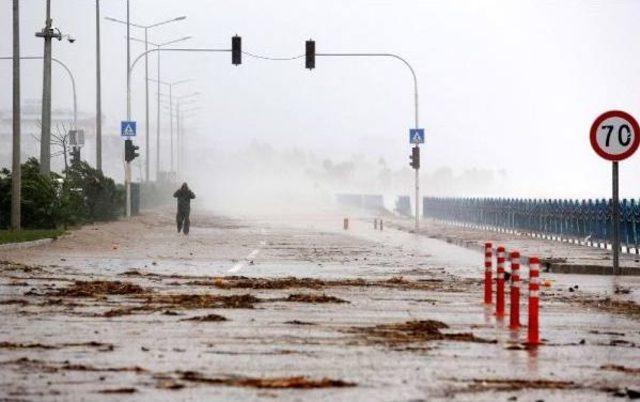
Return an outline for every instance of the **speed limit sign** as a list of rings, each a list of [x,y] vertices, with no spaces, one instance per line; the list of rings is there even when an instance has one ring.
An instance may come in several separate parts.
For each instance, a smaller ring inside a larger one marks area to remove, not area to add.
[[[598,155],[607,160],[612,161],[620,161],[629,157],[634,154],[640,144],[640,128],[634,117],[623,111],[614,110],[603,113],[593,123],[590,132],[590,141],[593,148]]]
[[[612,195],[610,213],[611,230],[610,231],[612,256],[613,274],[617,276],[620,272],[619,262],[620,242],[620,233],[619,174],[618,169],[619,162],[634,154],[640,144],[640,129],[634,117],[624,111],[613,110],[604,113],[595,119],[591,127],[590,134],[590,141],[593,148],[598,155],[607,160],[612,162]]]

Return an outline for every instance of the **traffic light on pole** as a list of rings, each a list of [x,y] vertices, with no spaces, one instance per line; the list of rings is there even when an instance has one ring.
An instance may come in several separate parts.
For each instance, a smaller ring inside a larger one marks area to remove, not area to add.
[[[232,37],[232,64],[235,65],[240,65],[242,60],[241,39],[242,38],[236,35]]]
[[[139,153],[135,152],[139,149],[139,146],[134,145],[132,140],[125,140],[125,160],[126,162],[130,162],[134,160],[135,158],[139,156]]]
[[[72,164],[74,164],[80,162],[81,158],[80,151],[80,147],[75,147],[75,145],[72,149],[71,153],[72,159]]]
[[[410,165],[413,169],[417,169],[416,170],[420,168],[420,149],[417,145],[412,148],[412,153],[410,156],[410,161],[411,159]]]
[[[310,70],[315,68],[315,58],[316,54],[315,47],[315,41],[311,40],[307,40],[309,41],[306,41],[305,54],[305,68],[310,69]]]

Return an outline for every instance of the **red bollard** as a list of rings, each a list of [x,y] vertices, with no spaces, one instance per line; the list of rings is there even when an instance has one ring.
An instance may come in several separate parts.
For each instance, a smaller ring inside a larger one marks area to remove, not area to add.
[[[497,248],[497,281],[496,304],[496,317],[503,317],[505,312],[505,304],[504,281],[504,277],[505,249],[502,245]]]
[[[492,243],[485,243],[485,270],[484,293],[484,304],[492,304]]]
[[[518,251],[515,251],[510,253],[511,265],[511,278],[510,301],[510,329],[519,329],[520,325],[519,320],[520,311],[519,307],[520,291],[520,276],[519,272],[520,264],[520,255]]]
[[[539,333],[539,287],[540,283],[539,272],[539,259],[536,257],[531,257],[529,264],[530,268],[529,291],[528,325],[528,340],[527,344],[531,346],[536,346],[540,344]]]

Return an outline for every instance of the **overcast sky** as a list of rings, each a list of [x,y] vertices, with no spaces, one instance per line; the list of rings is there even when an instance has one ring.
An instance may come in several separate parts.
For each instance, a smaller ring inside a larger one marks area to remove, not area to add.
[[[623,109],[640,118],[640,1],[627,0],[487,1],[429,1],[279,0],[275,1],[131,0],[132,22],[149,24],[184,14],[188,19],[150,30],[150,40],[160,42],[191,34],[194,38],[182,46],[228,48],[234,33],[243,37],[243,50],[278,58],[303,54],[305,39],[314,38],[318,52],[393,52],[409,60],[417,75],[420,99],[420,124],[428,132],[421,166],[430,171],[447,165],[457,173],[470,168],[505,170],[513,184],[503,195],[576,197],[610,195],[610,164],[596,157],[588,141],[588,130],[595,116],[608,109]],[[191,124],[189,143],[198,147],[234,151],[257,138],[280,149],[298,147],[340,160],[357,153],[384,158],[392,169],[408,166],[408,129],[413,126],[413,82],[408,69],[397,60],[353,58],[319,58],[313,71],[304,70],[304,61],[262,61],[243,56],[242,66],[231,66],[230,53],[216,54],[163,54],[161,78],[171,81],[191,78],[195,81],[175,90],[180,95],[200,90],[202,111]],[[53,25],[77,38],[75,44],[54,41],[54,56],[68,64],[76,76],[80,110],[95,114],[95,2],[87,0],[52,0]],[[125,116],[125,26],[102,20],[104,125],[113,131]],[[21,1],[21,55],[42,55],[42,40],[33,36],[44,24],[44,0]],[[640,180],[640,153],[621,164],[621,192],[637,197]],[[23,99],[41,97],[41,62],[23,62]],[[0,56],[11,55],[11,0],[1,0],[0,11]],[[135,66],[133,91],[134,117],[144,129],[144,63]],[[70,89],[66,77],[54,66],[53,105],[71,106]],[[11,64],[0,64],[0,108],[10,108]],[[102,16],[125,18],[125,0],[102,0]],[[155,56],[150,57],[150,76],[156,77]],[[142,45],[132,44],[133,55],[141,53]],[[140,38],[143,32],[133,28],[132,33]]]

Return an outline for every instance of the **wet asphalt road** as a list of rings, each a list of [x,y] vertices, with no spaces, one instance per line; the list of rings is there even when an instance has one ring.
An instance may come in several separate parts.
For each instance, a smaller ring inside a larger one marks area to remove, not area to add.
[[[526,330],[512,332],[481,303],[482,254],[442,242],[396,230],[374,231],[370,218],[352,219],[349,231],[342,230],[342,217],[329,213],[319,216],[301,216],[230,219],[209,215],[196,216],[190,237],[175,234],[171,219],[155,213],[126,222],[84,227],[49,246],[0,253],[0,260],[22,262],[36,269],[0,264],[0,309],[4,320],[0,333],[0,398],[19,400],[385,400],[538,400],[620,400],[625,388],[640,388],[640,319],[635,308],[614,310],[596,302],[606,297],[632,302],[638,300],[638,280],[576,275],[542,275],[553,284],[542,292],[541,334],[546,344],[532,351],[522,347]],[[251,308],[196,308],[179,305],[146,306],[134,295],[59,296],[59,289],[69,288],[77,280],[122,281],[142,286],[147,294],[230,295],[249,294],[261,300]],[[412,337],[381,341],[356,330],[415,320],[436,320],[449,326],[442,333],[472,334],[483,342],[445,339],[415,341]],[[264,379],[297,377],[342,381],[352,386],[310,389],[268,388],[201,380],[239,378]],[[316,278],[335,281],[320,288],[228,288],[217,286],[230,276],[261,278]],[[329,295],[347,303],[298,302],[287,299],[294,294]],[[185,321],[210,314],[222,315],[227,321],[213,322]],[[146,308],[106,317],[108,311],[141,306]],[[347,279],[364,279],[375,285],[345,285]],[[614,295],[615,286],[630,288],[630,294]],[[387,286],[386,280],[402,277],[400,285]],[[522,300],[522,323],[526,323],[526,302]],[[577,285],[580,289],[570,293],[567,288]]]

